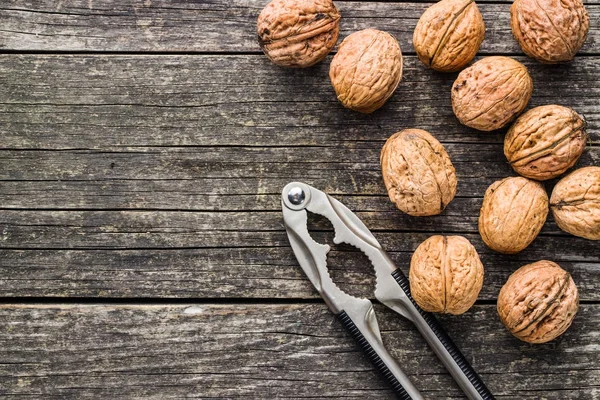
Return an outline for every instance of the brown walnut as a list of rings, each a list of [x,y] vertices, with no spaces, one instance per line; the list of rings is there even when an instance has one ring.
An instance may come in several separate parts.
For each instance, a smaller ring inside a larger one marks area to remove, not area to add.
[[[413,37],[413,44],[420,60],[427,66],[437,71],[446,72],[458,71],[468,64],[475,56],[484,37],[485,27],[481,13],[473,0],[442,0],[427,9],[420,18],[416,26]]]
[[[381,107],[391,96],[400,82],[402,75],[402,56],[400,47],[396,39],[391,35],[385,32],[373,29],[366,29],[351,34],[342,41],[331,63],[329,75],[339,101],[347,108],[364,113],[370,113]]]
[[[558,226],[563,230],[573,235],[592,240],[600,240],[600,167],[596,166],[591,166],[576,170],[559,181],[554,188],[550,200],[550,206],[555,220]]]
[[[502,322],[509,331],[516,337],[528,343],[544,343],[554,339],[562,334],[570,326],[578,308],[578,291],[570,274],[552,261],[543,260],[521,267],[513,273],[500,291],[497,304],[497,311]]]
[[[475,302],[483,284],[484,268],[474,247],[467,239],[461,236],[443,236],[437,235],[429,238],[420,244],[412,256],[409,275],[411,292],[412,297],[423,310],[431,312],[449,313],[456,315],[466,312]]]
[[[452,89],[452,107],[455,114],[462,124],[483,131],[490,131],[504,127],[518,115],[527,106],[533,90],[533,83],[525,66],[513,59],[502,56],[493,56],[481,59],[460,73],[454,83]]]
[[[584,118],[570,108],[557,105],[547,105],[534,108],[521,115],[511,127],[505,137],[504,146],[504,153],[513,169],[519,174],[532,179],[545,180],[559,176],[576,163],[585,148],[588,137],[585,130],[586,126]]]
[[[380,158],[383,178],[390,199],[401,211],[414,216],[425,216],[436,215],[442,212],[456,194],[457,181],[455,171],[447,152],[439,141],[426,131],[419,129],[406,129],[391,136],[386,142],[382,150]]]
[[[324,59],[335,45],[338,37],[340,14],[331,0],[273,0],[263,9],[258,18],[257,27],[258,40],[262,49],[272,62],[282,67],[309,67]]]
[[[483,240],[487,246],[496,251],[507,254],[517,253],[526,248],[538,235],[546,219],[548,212],[548,197],[543,187],[540,183],[521,177],[509,177],[494,183],[486,190],[480,212],[478,227]]]
[[[589,28],[589,16],[581,0],[515,0],[511,8],[511,27],[514,36],[524,52],[529,56],[543,63],[557,63],[572,60],[585,41]]]

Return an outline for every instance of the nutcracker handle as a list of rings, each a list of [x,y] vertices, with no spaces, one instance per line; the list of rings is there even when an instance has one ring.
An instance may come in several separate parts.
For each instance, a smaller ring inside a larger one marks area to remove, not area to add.
[[[379,341],[372,334],[365,332],[365,336],[344,310],[336,316],[349,334],[354,338],[369,360],[377,370],[391,386],[398,399],[403,400],[423,400],[423,398],[416,388],[391,356]]]
[[[409,281],[398,268],[392,275],[411,302],[414,307],[407,307],[413,321],[420,332],[469,399],[474,400],[494,400],[494,397],[483,381],[448,335],[437,319],[430,313],[424,311],[419,307],[410,294],[410,290]]]

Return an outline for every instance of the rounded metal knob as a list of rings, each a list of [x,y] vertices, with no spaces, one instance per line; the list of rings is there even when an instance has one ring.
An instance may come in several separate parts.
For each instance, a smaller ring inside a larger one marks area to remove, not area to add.
[[[290,189],[287,196],[290,203],[294,205],[300,205],[305,202],[306,196],[304,190],[300,187],[299,186],[295,186]]]

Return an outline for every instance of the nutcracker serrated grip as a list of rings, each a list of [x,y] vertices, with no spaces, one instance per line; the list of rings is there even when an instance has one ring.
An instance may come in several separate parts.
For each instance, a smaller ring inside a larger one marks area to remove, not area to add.
[[[343,311],[336,316],[347,331],[356,341],[364,353],[372,364],[391,386],[398,399],[403,400],[421,400],[422,397],[412,383],[382,346],[372,346],[367,339],[345,311]]]
[[[458,348],[451,339],[435,317],[430,313],[423,311],[415,302],[410,293],[409,281],[398,268],[392,275],[400,287],[410,300],[413,306],[410,310],[406,310],[412,315],[411,319],[439,358],[467,396],[472,400],[494,400],[494,397],[485,384]]]

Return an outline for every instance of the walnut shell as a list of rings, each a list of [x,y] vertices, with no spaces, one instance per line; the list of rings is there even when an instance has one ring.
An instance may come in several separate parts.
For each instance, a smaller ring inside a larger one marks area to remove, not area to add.
[[[263,9],[258,18],[257,27],[258,40],[262,49],[272,62],[282,67],[309,67],[324,59],[335,45],[338,37],[340,15],[332,0],[273,0]]]
[[[413,44],[420,60],[427,66],[437,71],[446,72],[452,72],[460,70],[474,58],[485,36],[485,26],[481,13],[473,0],[442,0],[427,9],[417,23],[413,36]]]
[[[481,59],[459,74],[452,87],[452,107],[455,114],[462,124],[483,131],[490,131],[504,127],[519,114],[523,111],[530,99],[533,89],[533,83],[525,66],[513,59],[502,56],[493,56]]]
[[[394,92],[402,77],[402,56],[400,47],[396,39],[391,35],[385,32],[373,29],[366,29],[353,33],[344,39],[331,63],[329,75],[339,101],[347,108],[364,113],[370,113],[381,107]]]
[[[555,220],[558,226],[563,230],[573,235],[592,240],[600,240],[600,167],[596,166],[591,166],[576,170],[559,181],[554,188],[550,200],[550,206]]]
[[[439,141],[426,131],[419,129],[406,129],[391,136],[383,146],[380,158],[383,178],[390,199],[401,211],[414,216],[425,216],[436,215],[442,212],[456,194],[457,181],[455,171],[447,152]]]
[[[513,335],[523,341],[530,343],[544,343],[554,339],[562,334],[570,326],[578,308],[578,291],[570,274],[552,261],[543,260],[521,267],[513,273],[500,291],[497,303],[497,310],[503,324]]]
[[[420,244],[412,256],[409,275],[411,292],[412,297],[423,310],[431,312],[449,313],[456,315],[466,312],[475,302],[483,284],[484,268],[474,247],[467,239],[461,236],[443,236],[437,235],[429,238]]]
[[[572,60],[585,41],[589,28],[589,16],[581,0],[515,0],[511,8],[511,26],[513,34],[523,51],[529,56],[541,62],[552,64]]]
[[[585,130],[586,126],[584,118],[571,109],[557,105],[546,105],[531,109],[519,117],[509,130],[504,140],[504,153],[513,169],[519,174],[532,179],[545,180],[559,176],[576,163],[585,148],[588,137]]]
[[[483,240],[488,247],[501,253],[512,254],[519,252],[527,247],[538,235],[546,219],[548,212],[548,197],[543,187],[540,183],[521,177],[510,177],[495,182],[486,190],[480,212],[478,227]]]

